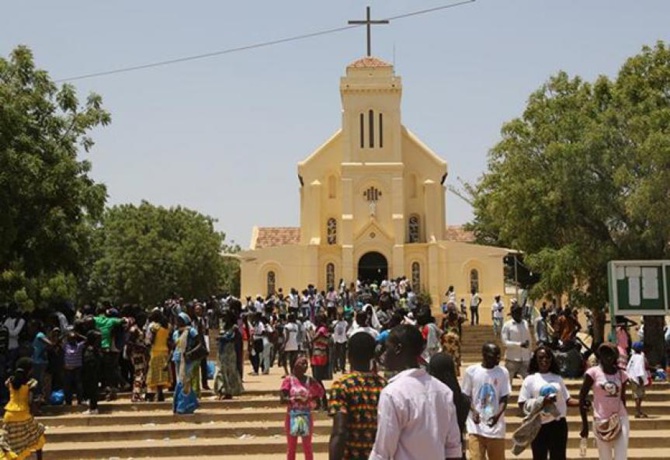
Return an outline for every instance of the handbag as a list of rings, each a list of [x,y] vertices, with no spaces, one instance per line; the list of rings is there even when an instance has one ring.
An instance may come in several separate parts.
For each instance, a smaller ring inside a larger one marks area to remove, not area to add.
[[[208,357],[208,351],[202,334],[198,334],[193,342],[189,341],[186,352],[185,351],[185,356],[188,361],[194,361],[198,362]]]
[[[301,437],[310,436],[311,432],[310,430],[311,422],[311,415],[310,411],[306,410],[296,409],[291,409],[289,412],[289,425],[290,429],[289,431],[290,435],[296,437],[300,436]]]
[[[594,422],[594,430],[599,439],[605,442],[610,442],[616,440],[619,436],[621,432],[621,424],[619,415],[620,414],[616,413],[611,415],[608,419]]]
[[[604,442],[610,442],[616,440],[619,436],[621,432],[621,420],[618,411],[611,415],[606,420],[594,421],[594,430],[597,437]],[[624,392],[624,383],[621,377],[621,371],[619,371],[619,376],[621,384],[621,391]],[[621,400],[619,395],[619,410],[621,406]]]

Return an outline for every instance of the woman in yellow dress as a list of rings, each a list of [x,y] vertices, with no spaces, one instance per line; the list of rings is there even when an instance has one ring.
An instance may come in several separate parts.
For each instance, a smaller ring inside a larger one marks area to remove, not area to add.
[[[15,373],[6,383],[10,394],[10,399],[5,408],[5,413],[3,418],[4,444],[9,447],[10,451],[4,453],[5,449],[0,449],[0,460],[10,459],[23,460],[35,453],[38,460],[42,460],[42,449],[45,444],[44,426],[36,422],[30,411],[31,390],[37,386],[37,381],[30,378],[32,367],[32,361],[28,358],[22,358],[17,361]]]
[[[148,390],[151,395],[149,399],[153,400],[153,394],[157,393],[158,401],[164,401],[163,389],[171,385],[170,363],[171,331],[169,324],[167,320],[160,310],[156,309],[150,314],[150,324],[147,339],[148,344],[151,348],[149,366],[149,371],[147,377],[147,384]]]

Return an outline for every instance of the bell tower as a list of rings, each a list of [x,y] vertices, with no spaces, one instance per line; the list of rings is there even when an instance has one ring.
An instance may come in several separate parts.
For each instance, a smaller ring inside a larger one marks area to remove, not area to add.
[[[344,138],[343,163],[388,163],[401,162],[401,124],[400,107],[402,88],[401,78],[395,75],[393,66],[375,57],[364,57],[354,62],[347,67],[345,76],[341,78],[340,89],[343,109],[342,122],[342,131]]]

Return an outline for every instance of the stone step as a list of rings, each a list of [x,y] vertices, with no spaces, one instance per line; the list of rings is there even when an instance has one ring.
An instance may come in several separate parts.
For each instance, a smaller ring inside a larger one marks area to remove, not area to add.
[[[627,458],[630,460],[664,460],[668,458],[668,453],[666,449],[629,449]],[[567,449],[567,458],[572,459],[599,460],[598,451],[594,446],[590,445],[584,458],[579,456],[579,449]],[[249,456],[241,455],[227,455],[223,456],[199,456],[197,460],[249,460]],[[254,460],[276,460],[284,457],[276,454],[262,455],[254,455]],[[508,458],[514,458],[522,460],[532,459],[532,454],[527,450],[515,457],[508,453]],[[328,460],[328,454],[324,452],[317,452],[314,456],[314,460]],[[142,459],[145,460],[158,460],[157,457]],[[301,452],[299,445],[298,450],[300,456]]]
[[[212,439],[195,436],[185,439],[153,440],[61,443],[48,443],[44,449],[45,457],[51,460],[74,459],[146,457],[172,458],[177,457],[186,458],[195,456],[218,455],[225,451],[227,455],[243,455],[256,457],[261,454],[273,454],[278,457],[277,453],[284,451],[286,442],[284,436],[260,437],[224,438]],[[629,442],[629,448],[635,450],[666,449],[670,448],[670,439],[660,431],[635,431]],[[314,452],[327,452],[329,436],[318,434],[313,437]],[[571,432],[568,441],[568,448],[578,450],[580,440],[577,432]],[[511,433],[506,438],[507,449],[511,447]],[[591,456],[598,453],[592,443],[590,448]],[[651,458],[648,456],[635,458]]]
[[[162,410],[129,412],[106,411],[102,410],[100,414],[95,416],[89,416],[81,414],[65,414],[54,416],[44,416],[38,417],[39,421],[49,427],[55,429],[65,427],[90,427],[142,426],[151,427],[183,423],[204,426],[222,422],[231,423],[242,423],[246,421],[274,423],[281,424],[285,416],[285,408],[277,403],[273,405],[262,409],[242,408],[220,408],[210,407],[205,405],[194,414],[190,415],[173,415],[169,406]],[[645,426],[653,421],[657,426],[669,427],[664,426],[669,417],[667,403],[661,402],[650,402],[643,405],[643,410],[650,415],[651,419],[634,419],[635,410],[633,404],[628,404],[628,412],[631,417],[631,421]],[[513,403],[507,407],[506,416],[511,424],[520,419],[521,410]],[[567,412],[570,420],[579,416],[578,408],[570,407]],[[327,416],[323,413],[317,413],[316,419],[327,420]]]
[[[277,396],[281,382],[281,377],[269,376],[263,376],[267,378],[267,382],[271,382],[277,389],[256,389],[246,390],[240,398],[244,399],[249,398]],[[647,388],[647,393],[654,392],[668,392],[670,395],[670,382],[664,381],[657,381]],[[582,379],[565,379],[565,384],[569,391],[579,391],[583,382]],[[127,392],[122,392],[117,395],[117,400],[111,403],[116,403],[120,401],[129,401],[132,395]],[[210,398],[214,397],[214,392],[210,390],[204,390],[201,393],[204,398]],[[519,390],[521,383],[521,379],[517,377],[513,383],[513,389]],[[477,361],[463,362],[462,370],[470,365],[479,364]],[[334,380],[324,381],[324,384],[328,389]],[[338,372],[335,376],[335,380],[344,375]],[[172,392],[165,392],[166,397],[171,398]],[[149,403],[139,403],[143,405]],[[106,404],[108,402],[100,402]]]
[[[202,438],[241,438],[246,436],[263,437],[284,436],[284,430],[283,423],[285,412],[273,414],[273,420],[267,420],[262,416],[251,421],[247,418],[240,420],[231,420],[227,418],[222,421],[212,421],[201,423],[184,420],[169,424],[161,424],[149,423],[142,425],[124,425],[122,429],[114,425],[96,426],[47,426],[47,434],[50,443],[83,442],[130,441],[149,440],[185,439],[193,437]],[[647,431],[670,430],[670,417],[666,416],[644,419],[629,419],[633,435],[639,431]],[[332,420],[324,414],[316,414],[314,425],[314,433],[318,435],[329,435],[332,427]],[[578,432],[581,427],[581,421],[577,415],[568,417],[568,424],[570,432]],[[515,417],[507,417],[507,430],[510,434],[519,427],[522,419]]]
[[[278,395],[272,393],[263,396],[243,397],[237,399],[222,401],[211,398],[201,398],[200,405],[202,409],[211,409],[230,410],[234,409],[261,410],[280,407]],[[122,400],[102,403],[98,407],[101,414],[143,412],[141,413],[164,412],[171,412],[172,406],[172,401],[134,403]],[[71,405],[73,406],[63,405],[59,406],[44,406],[41,415],[47,417],[68,414],[77,414],[85,411],[85,406]],[[653,408],[657,403],[665,407],[670,399],[670,392],[666,390],[648,391],[643,404],[645,408]],[[518,396],[518,387],[514,386],[510,399],[510,406],[516,407]],[[578,397],[578,388],[569,388],[570,392],[574,397]],[[633,405],[632,396],[629,402],[629,407]]]

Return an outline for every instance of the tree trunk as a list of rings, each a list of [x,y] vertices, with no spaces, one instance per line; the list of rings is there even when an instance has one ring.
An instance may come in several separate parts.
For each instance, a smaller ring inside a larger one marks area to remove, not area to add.
[[[665,317],[660,315],[658,316],[644,316],[644,341],[645,353],[651,367],[665,364],[664,363],[665,352],[664,333]]]
[[[606,318],[605,311],[601,308],[595,308],[591,310],[593,317],[593,329],[592,346],[594,351],[604,340],[609,333],[610,332],[605,330],[606,326]]]

